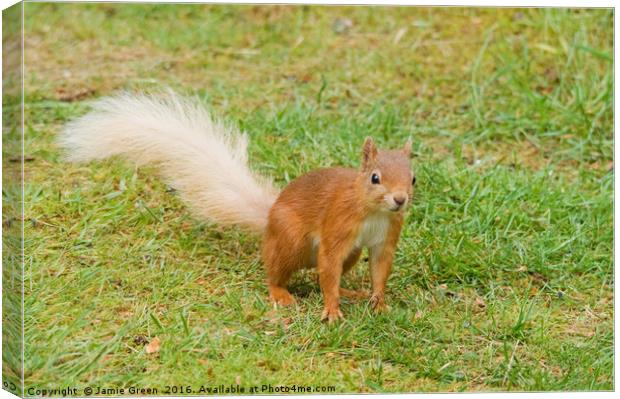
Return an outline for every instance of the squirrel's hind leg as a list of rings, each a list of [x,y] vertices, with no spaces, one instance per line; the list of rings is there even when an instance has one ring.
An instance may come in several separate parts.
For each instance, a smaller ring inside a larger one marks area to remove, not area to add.
[[[295,258],[294,254],[288,252],[288,248],[281,246],[277,240],[266,240],[263,245],[263,261],[265,265],[267,274],[267,281],[269,292],[269,297],[271,301],[278,305],[286,306],[294,304],[295,300],[287,288],[287,284],[296,269],[293,261]]]
[[[294,298],[290,293],[287,288],[275,285],[269,284],[269,296],[271,300],[274,304],[284,306],[288,306],[292,305],[296,302]]]
[[[287,289],[287,284],[294,273],[304,267],[310,261],[312,250],[312,242],[306,238],[305,228],[302,224],[291,222],[287,210],[278,208],[274,205],[262,243],[262,259],[266,269],[268,286],[270,299],[276,304],[285,306],[295,303],[295,299]]]
[[[269,298],[277,305],[288,306],[294,304],[295,300],[291,293],[287,290],[287,284],[293,272],[292,270],[280,267],[283,265],[268,265],[267,269],[268,279]]]

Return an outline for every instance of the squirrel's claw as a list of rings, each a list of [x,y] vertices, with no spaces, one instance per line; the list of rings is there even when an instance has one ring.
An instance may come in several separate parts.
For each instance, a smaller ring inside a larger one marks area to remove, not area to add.
[[[334,309],[331,309],[325,308],[323,312],[321,317],[321,321],[326,321],[330,324],[341,319],[344,319],[342,312],[338,308]]]
[[[390,310],[389,306],[385,304],[383,297],[373,295],[370,300],[370,303],[375,313],[382,313]]]
[[[270,287],[270,293],[269,297],[272,302],[276,308],[279,306],[290,306],[295,304],[295,299],[286,289],[278,287]]]

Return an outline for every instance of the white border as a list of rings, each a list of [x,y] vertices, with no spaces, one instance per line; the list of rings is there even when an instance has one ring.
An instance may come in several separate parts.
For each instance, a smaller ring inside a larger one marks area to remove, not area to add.
[[[549,0],[541,2],[530,1],[514,1],[502,2],[487,0],[458,0],[436,1],[423,0],[419,1],[377,0],[373,1],[357,0],[340,0],[336,1],[322,0],[305,1],[301,0],[275,1],[258,0],[233,2],[222,0],[201,1],[197,0],[187,0],[183,1],[163,1],[169,3],[230,3],[253,4],[306,4],[329,5],[405,5],[428,6],[497,7],[598,7],[615,8],[615,1],[593,0],[588,1],[566,0]],[[616,387],[615,377],[618,373],[617,350],[615,338],[615,332],[618,331],[619,321],[615,314],[617,299],[615,295],[615,288],[618,283],[616,268],[618,257],[616,234],[618,230],[615,222],[618,214],[618,202],[616,201],[615,190],[620,179],[614,169],[614,309],[614,387]],[[509,397],[517,399],[542,397],[547,398],[610,398],[615,397],[615,392],[554,392],[552,393],[509,393]],[[618,104],[615,100],[618,93],[618,87],[615,83],[616,71],[617,71],[615,61],[618,55],[618,49],[615,45],[619,37],[614,14],[614,162],[615,162],[619,144],[615,134],[618,129]],[[466,393],[466,395],[476,397],[481,396],[492,399],[505,397],[507,393]],[[455,394],[402,394],[398,396],[407,398],[420,395],[441,398],[446,398]],[[15,0],[0,0],[0,8],[5,9],[19,2]],[[0,388],[0,399],[16,397]],[[347,399],[359,396],[357,395],[336,395],[340,398]],[[141,0],[134,0],[133,2],[155,3],[157,1]],[[301,395],[286,396],[293,398],[309,398]],[[128,2],[120,0],[106,0],[106,2]],[[312,397],[326,397],[330,395],[312,395]],[[0,31],[3,25],[0,17]],[[0,84],[0,99],[2,92],[2,88]],[[2,302],[2,298],[0,294],[0,309]],[[0,358],[2,353],[0,344]],[[25,0],[31,2],[37,0]],[[2,245],[0,240],[0,251]],[[248,398],[245,396],[237,398]],[[388,395],[378,395],[382,397]]]

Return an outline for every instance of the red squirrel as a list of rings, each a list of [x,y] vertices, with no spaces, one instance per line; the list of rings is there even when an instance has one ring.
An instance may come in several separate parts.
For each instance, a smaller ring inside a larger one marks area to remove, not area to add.
[[[198,102],[182,98],[171,92],[152,95],[126,93],[100,100],[93,105],[93,110],[67,125],[59,137],[59,145],[67,150],[67,159],[74,161],[85,161],[119,155],[140,165],[147,163],[158,165],[162,175],[197,215],[223,225],[237,225],[262,235],[262,259],[266,268],[269,297],[275,304],[289,305],[295,302],[286,284],[296,270],[316,266],[325,306],[320,319],[331,322],[342,318],[339,303],[340,296],[358,298],[367,296],[367,292],[346,290],[340,286],[342,276],[356,264],[364,247],[368,248],[372,283],[371,304],[376,311],[386,310],[385,291],[407,206],[411,203],[415,178],[410,165],[411,141],[398,150],[379,150],[371,138],[364,140],[360,169],[330,168],[315,170],[296,178],[279,193],[268,179],[254,173],[247,163],[247,136],[215,120]]]

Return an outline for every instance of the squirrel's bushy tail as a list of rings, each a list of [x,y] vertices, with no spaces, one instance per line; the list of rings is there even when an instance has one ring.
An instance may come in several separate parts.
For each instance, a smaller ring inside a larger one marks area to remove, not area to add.
[[[138,164],[152,163],[158,165],[167,183],[176,189],[197,215],[224,225],[240,225],[260,233],[265,228],[269,210],[275,201],[277,192],[268,180],[253,173],[248,166],[247,149],[247,136],[214,120],[198,102],[181,98],[172,92],[157,95],[137,94],[123,94],[98,101],[91,112],[68,124],[60,136],[59,142],[68,152],[68,159],[74,161],[86,161],[119,155]]]

